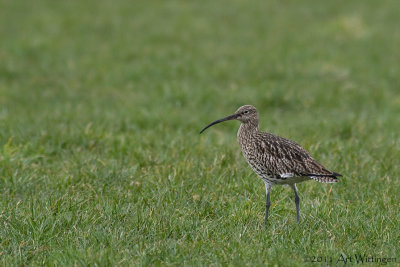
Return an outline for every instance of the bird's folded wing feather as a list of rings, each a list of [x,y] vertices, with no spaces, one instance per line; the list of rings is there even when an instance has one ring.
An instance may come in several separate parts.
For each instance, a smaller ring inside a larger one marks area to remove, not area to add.
[[[258,155],[263,155],[262,162],[271,171],[270,175],[279,175],[283,178],[293,176],[318,176],[322,177],[326,176],[335,177],[339,175],[328,170],[314,159],[306,150],[296,143],[287,139],[267,133],[259,133],[261,134],[258,138],[262,139],[262,145],[257,147]]]

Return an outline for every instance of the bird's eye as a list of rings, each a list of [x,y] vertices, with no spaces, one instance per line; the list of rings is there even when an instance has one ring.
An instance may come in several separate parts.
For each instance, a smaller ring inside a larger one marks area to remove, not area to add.
[[[248,114],[249,112],[250,111],[246,110],[242,113],[244,114]]]

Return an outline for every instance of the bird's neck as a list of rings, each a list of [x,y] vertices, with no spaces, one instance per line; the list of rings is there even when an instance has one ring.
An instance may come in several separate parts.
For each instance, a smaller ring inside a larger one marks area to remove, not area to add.
[[[251,121],[247,122],[242,122],[238,131],[238,138],[248,136],[258,131],[258,122],[254,122]]]

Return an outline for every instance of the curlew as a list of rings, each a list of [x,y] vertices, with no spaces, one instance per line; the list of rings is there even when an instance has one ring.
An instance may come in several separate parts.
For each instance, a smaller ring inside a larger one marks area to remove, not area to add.
[[[337,176],[342,176],[335,172],[331,172],[313,158],[306,150],[296,143],[290,140],[264,132],[258,131],[258,113],[255,107],[250,105],[246,105],[239,108],[234,114],[215,121],[205,127],[200,133],[204,132],[208,128],[219,123],[230,120],[239,120],[241,124],[237,134],[237,138],[243,155],[256,174],[265,182],[266,198],[265,223],[268,219],[270,204],[270,192],[273,185],[288,185],[293,189],[295,197],[296,213],[297,223],[300,218],[299,209],[300,199],[297,190],[296,184],[308,180],[314,180],[323,183],[333,183],[338,182]]]

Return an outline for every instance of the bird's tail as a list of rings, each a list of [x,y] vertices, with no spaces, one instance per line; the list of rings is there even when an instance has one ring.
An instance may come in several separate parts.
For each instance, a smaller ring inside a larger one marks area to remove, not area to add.
[[[310,179],[311,177],[312,179],[322,183],[335,183],[339,181],[338,178],[338,177],[343,175],[337,173],[333,173],[330,175],[317,175],[313,174],[309,175]]]

